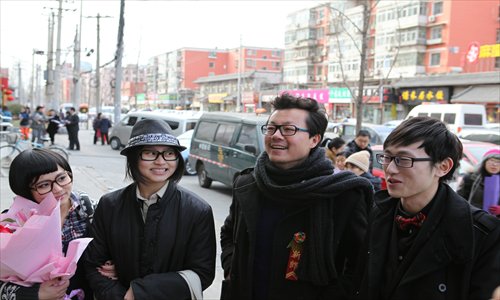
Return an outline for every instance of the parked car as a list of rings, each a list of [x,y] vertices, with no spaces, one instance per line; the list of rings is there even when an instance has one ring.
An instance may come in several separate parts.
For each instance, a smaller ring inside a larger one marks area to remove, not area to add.
[[[194,130],[192,129],[183,133],[178,136],[177,137],[179,141],[180,145],[186,147],[186,149],[185,150],[181,152],[182,157],[185,163],[185,174],[190,175],[196,175],[196,169],[191,167],[190,163],[189,162],[189,158],[191,142]]]
[[[463,129],[457,136],[462,139],[466,139],[472,141],[486,142],[493,143],[499,145],[500,145],[500,131],[497,129],[488,129],[484,128],[486,129]]]
[[[211,112],[202,114],[195,128],[191,144],[189,159],[190,165],[195,167],[198,175],[198,180],[201,187],[209,188],[214,180],[230,186],[232,185],[234,180],[242,170],[254,166],[258,156],[264,149],[264,137],[261,130],[261,126],[267,122],[267,116],[244,113],[236,113]]]
[[[354,139],[356,135],[356,123],[335,123],[329,122],[327,128],[325,132],[324,139],[328,138],[332,139],[336,137],[341,137],[347,142],[348,142]],[[362,129],[367,130],[370,134],[371,138],[370,141],[370,145],[383,144],[386,138],[395,127],[390,127],[382,125],[373,124],[367,123],[362,123]]]
[[[461,140],[463,147],[463,156],[460,161],[460,165],[455,174],[453,180],[450,181],[449,184],[453,189],[457,188],[463,176],[468,173],[473,172],[475,167],[482,161],[482,158],[487,151],[493,148],[498,148],[498,146],[491,143],[477,142],[466,140]],[[373,157],[372,156],[373,164],[373,175],[381,178],[382,182],[382,189],[386,189],[387,187],[384,174],[382,165],[377,162],[375,157],[377,153],[378,154],[383,153],[383,145],[372,145]]]
[[[138,121],[144,119],[153,119],[162,120],[169,124],[172,130],[173,135],[177,136],[186,131],[194,128],[199,119],[200,113],[196,112],[192,112],[191,114],[176,114],[148,111],[138,111],[134,112],[131,112],[121,119],[119,123],[113,126],[109,135],[111,149],[118,150],[128,143],[134,124]]]

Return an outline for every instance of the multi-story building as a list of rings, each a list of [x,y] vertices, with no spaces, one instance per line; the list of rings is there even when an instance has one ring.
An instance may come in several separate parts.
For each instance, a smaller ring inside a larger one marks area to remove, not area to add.
[[[369,121],[381,122],[385,119],[400,118],[408,111],[408,107],[391,103],[381,103],[380,91],[389,86],[408,78],[430,75],[441,75],[462,73],[500,71],[500,46],[499,3],[494,0],[474,1],[414,0],[388,0],[372,2],[369,11],[370,15],[366,40],[366,66],[363,71],[367,88],[363,92],[365,115]],[[297,89],[309,89],[330,88],[330,95],[343,94],[340,89],[347,89],[354,96],[360,76],[362,40],[361,30],[363,26],[363,7],[360,1],[352,0],[342,0],[291,13],[288,18],[285,42],[284,84]],[[331,97],[327,106],[327,111],[346,113],[352,110],[351,105],[342,98]],[[318,81],[320,70],[326,73],[326,81]],[[321,17],[326,17],[326,26],[321,22]],[[317,53],[327,53],[318,59]],[[398,97],[386,97],[393,100]]]
[[[202,82],[206,83],[213,76],[215,81],[219,81],[218,75],[232,75],[236,78],[238,73],[242,73],[259,70],[281,74],[283,57],[283,49],[252,47],[242,47],[223,50],[219,49],[182,48],[153,57],[149,61],[147,76],[148,80],[148,89],[147,96],[151,105],[173,108],[179,106],[185,108],[189,107],[196,109],[202,106],[203,101],[208,101],[207,95],[200,94],[198,79],[204,78]],[[232,95],[233,91],[228,88],[226,91],[234,103],[238,97]]]

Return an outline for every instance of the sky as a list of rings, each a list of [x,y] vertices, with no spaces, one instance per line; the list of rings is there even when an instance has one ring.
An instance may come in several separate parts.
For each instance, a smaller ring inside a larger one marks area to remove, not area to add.
[[[240,43],[245,46],[284,48],[285,18],[289,13],[314,6],[324,2],[316,0],[300,1],[276,1],[256,0],[250,1],[228,0],[222,1],[194,0],[172,1],[126,0],[125,5],[124,50],[123,65],[140,63],[145,64],[153,56],[184,47],[227,49],[238,47]],[[58,0],[0,0],[0,67],[12,69],[20,65],[24,75],[31,73],[33,49],[47,51],[48,43],[48,17],[53,11],[57,16]],[[80,5],[82,9],[82,63],[86,62],[95,65],[97,52],[87,57],[86,52],[97,47],[97,14],[103,16],[100,20],[100,65],[112,60],[115,54],[118,34],[120,0],[63,0],[63,14],[61,36],[61,63],[66,62],[73,63],[73,44],[77,26],[80,21]],[[46,56],[34,55],[35,63],[46,65]],[[56,33],[53,44],[56,45]]]

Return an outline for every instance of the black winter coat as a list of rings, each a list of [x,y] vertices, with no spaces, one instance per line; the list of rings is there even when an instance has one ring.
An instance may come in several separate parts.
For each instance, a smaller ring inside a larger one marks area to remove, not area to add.
[[[500,284],[500,220],[472,206],[445,184],[441,184],[429,214],[406,256],[400,264],[390,283],[385,282],[385,271],[389,262],[387,258],[391,245],[395,211],[400,200],[389,197],[387,191],[380,191],[375,196],[375,205],[371,211],[367,254],[364,276],[359,293],[359,300],[381,299],[434,300],[440,299],[467,300],[481,300],[490,299],[494,289]],[[384,286],[387,287],[388,296],[382,296]]]
[[[199,276],[203,290],[207,288],[213,281],[215,274],[215,266],[216,246],[213,214],[210,206],[203,200],[194,194],[170,182],[164,196],[155,204],[150,206],[144,223],[139,202],[136,196],[136,184],[134,183],[122,189],[104,195],[99,202],[94,215],[94,221],[91,228],[91,235],[94,239],[87,249],[84,257],[87,277],[97,299],[110,300],[123,298],[127,290],[131,285],[136,299],[189,299],[191,294],[187,282],[176,272],[184,270],[192,270]],[[96,268],[108,260],[114,261],[118,280],[111,280],[97,272]]]
[[[268,299],[344,299],[347,292],[352,290],[352,280],[359,257],[361,245],[366,232],[367,216],[369,205],[365,200],[364,192],[360,189],[353,189],[332,198],[335,213],[331,217],[334,221],[334,228],[333,239],[336,245],[335,252],[331,253],[338,273],[338,280],[325,286],[318,286],[306,281],[291,281],[285,279],[285,275],[290,251],[287,247],[295,233],[303,231],[307,228],[306,221],[309,208],[305,208],[287,211],[285,215],[276,226],[273,243],[272,262],[269,284]],[[237,179],[233,192],[233,201],[230,209],[230,213],[221,229],[222,265],[226,277],[231,279],[223,281],[221,299],[233,299],[238,300],[253,299],[253,267],[256,243],[256,230],[261,204],[259,200],[263,198],[251,174],[244,174]],[[316,205],[323,205],[326,209],[328,201],[321,201]],[[308,252],[303,252],[302,257],[306,256]]]

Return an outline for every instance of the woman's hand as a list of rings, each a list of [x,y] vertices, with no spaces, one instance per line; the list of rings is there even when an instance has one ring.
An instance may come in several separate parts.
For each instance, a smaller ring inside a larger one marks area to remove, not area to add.
[[[63,299],[66,293],[66,291],[69,285],[69,279],[56,278],[51,280],[41,283],[38,293],[38,299],[42,300]]]
[[[114,264],[113,263],[111,260],[108,260],[101,266],[97,268],[98,272],[103,276],[107,277],[112,280],[117,280],[117,278]]]
[[[132,288],[130,286],[126,293],[124,297],[124,300],[133,300],[135,299]]]

